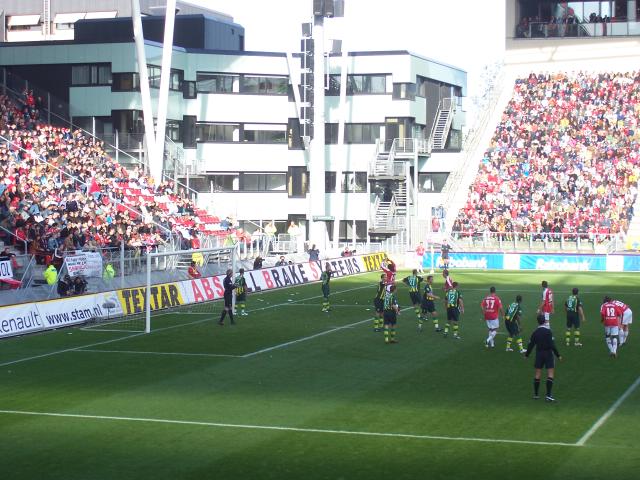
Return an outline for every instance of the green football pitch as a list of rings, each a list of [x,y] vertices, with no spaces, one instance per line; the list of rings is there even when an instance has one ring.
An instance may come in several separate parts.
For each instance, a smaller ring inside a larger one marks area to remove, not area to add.
[[[635,312],[640,312],[640,277],[631,274],[453,271],[467,308],[461,322],[461,341],[435,333],[429,324],[420,334],[405,285],[398,287],[402,311],[398,325],[398,344],[385,345],[382,334],[373,331],[371,301],[375,292],[378,273],[333,280],[330,313],[322,313],[319,284],[249,295],[248,316],[238,317],[236,326],[217,326],[220,301],[203,308],[154,316],[150,335],[119,328],[72,328],[0,341],[0,451],[2,479],[423,479],[636,479],[640,476],[640,328],[636,325],[617,359],[609,358],[599,318],[599,306],[605,293],[628,303]],[[547,280],[555,293],[557,307],[551,323],[563,361],[558,364],[554,392],[556,404],[532,399],[533,359],[504,349],[505,335],[502,329],[495,349],[485,349],[486,328],[478,304],[493,284],[506,305],[523,294],[525,340],[534,328],[541,280]],[[587,320],[582,329],[582,347],[565,347],[562,304],[573,286],[579,286]],[[436,274],[436,293],[441,292],[442,278]]]

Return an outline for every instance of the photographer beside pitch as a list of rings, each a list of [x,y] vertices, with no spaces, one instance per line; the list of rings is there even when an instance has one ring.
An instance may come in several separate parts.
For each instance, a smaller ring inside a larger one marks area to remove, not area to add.
[[[544,313],[539,313],[537,317],[538,327],[532,334],[524,358],[528,358],[534,347],[536,348],[536,354],[534,366],[535,370],[534,385],[534,399],[539,399],[539,390],[541,379],[541,373],[543,368],[547,368],[546,394],[545,398],[547,402],[553,402],[556,400],[552,395],[552,389],[554,380],[555,362],[554,354],[560,361],[562,358],[555,345],[553,335],[548,325]]]

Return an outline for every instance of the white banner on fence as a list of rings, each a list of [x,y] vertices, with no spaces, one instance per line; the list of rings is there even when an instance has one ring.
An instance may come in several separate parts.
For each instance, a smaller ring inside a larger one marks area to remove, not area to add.
[[[88,277],[100,277],[102,274],[102,258],[99,252],[80,252],[66,257],[65,260],[70,277],[81,275]]]
[[[11,262],[10,260],[2,260],[4,261],[0,261],[0,279],[9,279],[13,278],[13,273],[12,269]]]

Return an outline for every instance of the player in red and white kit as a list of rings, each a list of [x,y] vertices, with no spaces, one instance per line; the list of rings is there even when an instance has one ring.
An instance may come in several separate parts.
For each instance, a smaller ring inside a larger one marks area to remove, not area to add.
[[[384,283],[385,281],[386,290],[390,292],[390,286],[395,285],[396,275],[396,266],[394,262],[388,257],[382,261],[381,265],[381,269],[383,270],[385,276]]]
[[[611,355],[614,359],[617,355],[618,340],[620,319],[621,315],[619,306],[615,304],[609,296],[605,296],[600,310],[602,322],[605,329],[605,339]]]
[[[444,280],[444,284],[443,288],[445,292],[445,293],[451,289],[453,288],[453,281],[449,275],[449,271],[445,268],[442,273]]]
[[[504,315],[501,299],[496,294],[496,289],[493,285],[490,289],[490,293],[481,302],[481,309],[482,309],[488,330],[488,336],[485,342],[487,348],[495,348],[495,337],[500,324],[500,317]]]
[[[537,311],[538,314],[544,314],[546,324],[550,326],[550,318],[554,311],[554,299],[553,292],[548,286],[548,282],[543,280],[541,284],[542,290],[542,298]]]
[[[621,321],[619,332],[619,347],[625,344],[628,336],[629,330],[629,326],[632,322],[632,311],[629,306],[622,302],[618,300],[612,300],[612,303],[618,307]]]

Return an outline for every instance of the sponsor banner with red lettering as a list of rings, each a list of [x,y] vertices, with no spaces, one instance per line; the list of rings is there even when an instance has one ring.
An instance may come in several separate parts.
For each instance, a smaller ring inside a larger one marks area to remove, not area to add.
[[[310,262],[280,266],[268,267],[258,270],[245,271],[245,277],[249,292],[257,292],[311,283],[320,281],[321,274],[328,262],[333,272],[333,279],[372,271],[379,270],[381,260],[387,255],[383,254],[373,254]],[[179,283],[185,303],[200,303],[215,300],[222,298],[224,293],[223,282],[225,274],[213,277],[205,277],[198,279],[183,281]]]

